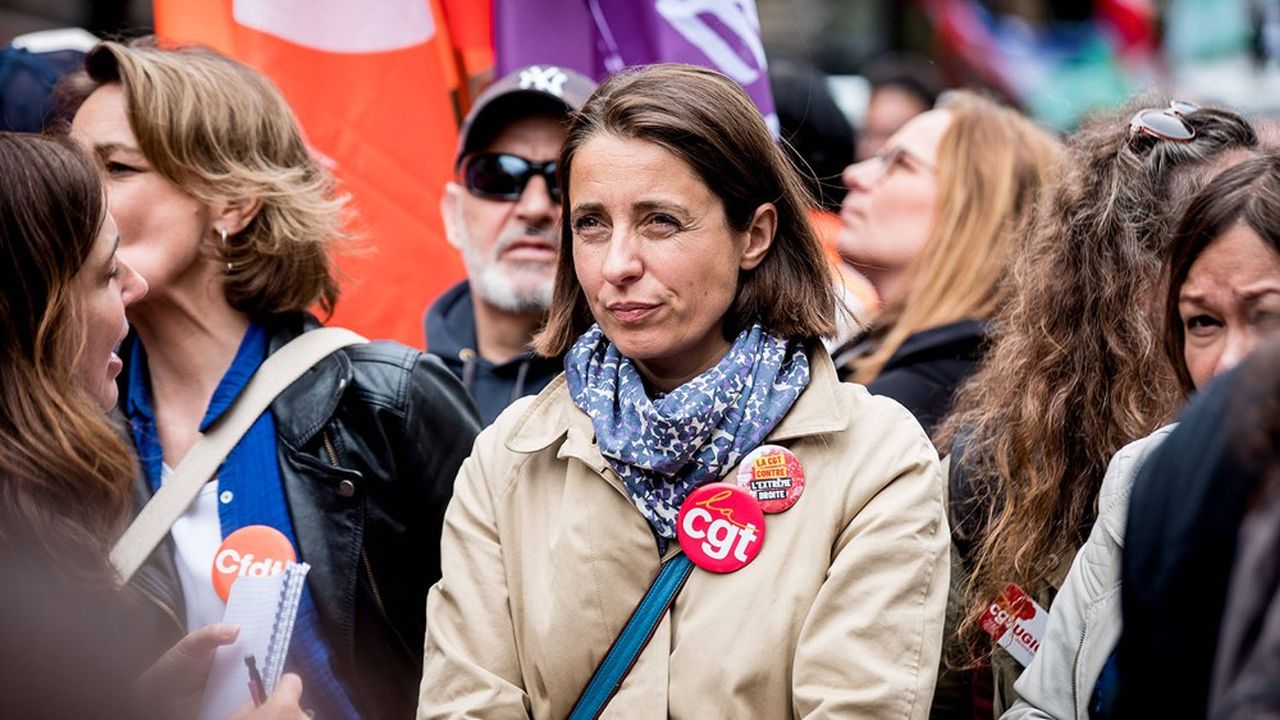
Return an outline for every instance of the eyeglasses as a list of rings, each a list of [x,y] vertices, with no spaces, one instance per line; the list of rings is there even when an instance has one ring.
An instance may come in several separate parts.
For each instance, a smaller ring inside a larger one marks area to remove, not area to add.
[[[1172,100],[1168,108],[1149,108],[1138,111],[1130,121],[1129,136],[1130,142],[1139,135],[1144,135],[1162,140],[1177,142],[1189,142],[1196,137],[1196,129],[1186,122],[1184,116],[1199,109],[1198,105],[1186,101]]]
[[[879,159],[882,165],[882,171],[887,174],[893,168],[899,165],[907,166],[912,165],[917,166],[931,173],[937,172],[935,166],[916,154],[899,145],[895,145],[891,148],[878,150],[874,156]]]
[[[514,201],[519,200],[530,178],[536,175],[543,176],[552,202],[560,203],[560,193],[556,178],[556,160],[538,163],[516,155],[504,153],[481,153],[471,155],[464,159],[463,178],[466,187],[473,194],[479,197],[498,200]]]
[[[864,176],[869,183],[874,184],[884,181],[899,165],[906,168],[917,167],[935,175],[937,168],[916,154],[899,145],[895,145],[877,151],[872,157],[859,164],[860,167],[876,167],[879,171],[873,176]],[[869,164],[872,159],[876,161],[874,165]]]

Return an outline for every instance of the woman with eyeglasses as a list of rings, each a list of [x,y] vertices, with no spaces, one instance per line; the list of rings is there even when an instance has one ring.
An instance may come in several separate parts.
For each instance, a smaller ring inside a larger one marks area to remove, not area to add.
[[[979,629],[992,604],[1011,582],[1049,609],[1077,552],[1089,536],[1099,509],[1099,489],[1113,457],[1128,444],[1151,433],[1171,419],[1183,396],[1171,366],[1161,350],[1162,303],[1167,252],[1175,218],[1195,191],[1226,166],[1252,155],[1258,140],[1250,124],[1236,114],[1218,109],[1158,109],[1096,120],[1067,141],[1066,174],[1048,190],[1026,242],[1019,244],[1012,260],[1010,300],[996,318],[992,349],[981,367],[958,394],[955,412],[946,420],[937,440],[951,450],[949,499],[954,538],[964,572],[952,588],[962,609],[952,641],[957,656],[966,655],[975,687],[991,687],[996,716],[1014,703],[1013,683],[1023,668]],[[1081,656],[1109,652],[1108,641],[1086,635]],[[1134,464],[1127,455],[1111,467],[1117,473],[1133,473]]]
[[[1005,271],[1011,246],[1020,240],[1042,185],[1049,179],[1061,151],[1053,136],[1016,112],[969,92],[948,93],[939,107],[910,120],[875,157],[848,167],[843,175],[849,190],[840,213],[844,224],[838,246],[841,254],[873,283],[884,305],[871,332],[835,354],[846,378],[865,384],[873,394],[889,396],[909,408],[930,434],[949,409],[954,392],[975,369],[985,350],[988,322],[1005,300]]]
[[[102,43],[86,57],[86,97],[72,120],[71,134],[98,159],[121,238],[120,255],[150,282],[150,293],[128,310],[134,331],[121,347],[120,401],[144,470],[139,492],[148,499],[166,482],[203,432],[224,415],[267,356],[296,337],[320,326],[307,308],[332,309],[339,291],[327,254],[339,231],[344,199],[334,196],[332,177],[310,153],[291,110],[268,79],[247,66],[200,47],[163,48],[145,39],[130,44]],[[421,670],[425,591],[439,576],[438,544],[443,514],[456,472],[478,432],[477,415],[458,383],[439,361],[393,342],[353,345],[328,355],[272,401],[182,515],[154,557],[159,571],[152,594],[168,607],[173,634],[219,622],[226,606],[213,584],[213,559],[227,536],[240,528],[265,525],[282,533],[298,558],[311,566],[290,648],[289,665],[304,678],[304,704],[326,718],[405,717],[411,712]]]
[[[551,315],[536,344],[544,356],[566,354],[565,373],[535,398],[520,399],[483,432],[462,470],[444,525],[444,574],[427,602],[428,636],[419,718],[496,717],[649,717],[660,718],[927,717],[940,649],[948,567],[946,524],[936,454],[916,422],[899,405],[840,380],[819,338],[833,332],[836,303],[828,262],[810,224],[804,185],[740,85],[703,67],[657,65],[616,74],[601,86],[572,121],[559,164],[565,219]],[[611,646],[635,650],[604,660]]]

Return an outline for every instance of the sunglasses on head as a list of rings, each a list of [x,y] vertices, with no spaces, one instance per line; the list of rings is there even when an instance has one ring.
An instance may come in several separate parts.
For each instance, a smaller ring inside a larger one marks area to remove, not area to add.
[[[463,162],[463,180],[468,191],[479,197],[490,199],[512,201],[519,200],[530,178],[536,174],[543,177],[552,201],[560,203],[560,193],[556,177],[556,160],[538,163],[516,155],[504,153],[480,153],[468,156]]]
[[[1185,121],[1184,116],[1199,109],[1197,105],[1188,101],[1172,100],[1167,108],[1149,108],[1138,111],[1130,121],[1129,137],[1131,141],[1139,135],[1144,135],[1162,140],[1177,142],[1188,142],[1196,138],[1196,130]]]

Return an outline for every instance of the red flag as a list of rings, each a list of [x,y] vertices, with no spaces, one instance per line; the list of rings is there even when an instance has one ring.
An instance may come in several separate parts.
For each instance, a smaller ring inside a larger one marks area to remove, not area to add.
[[[422,347],[422,318],[428,303],[465,274],[458,254],[445,240],[438,207],[443,185],[451,176],[459,113],[468,94],[460,84],[458,56],[439,0],[386,0],[370,4],[336,0],[155,0],[156,33],[167,41],[204,43],[259,69],[275,81],[298,116],[311,147],[339,179],[342,191],[351,194],[357,215],[352,228],[362,239],[353,252],[338,254],[344,289],[332,322],[376,338],[389,338]],[[461,55],[482,65],[484,56],[472,52]]]
[[[472,99],[493,80],[495,57],[493,34],[493,4],[487,0],[441,0],[442,8],[449,30],[457,65],[461,75],[469,81],[460,87],[467,92],[461,97],[460,110],[463,115],[470,106]]]

